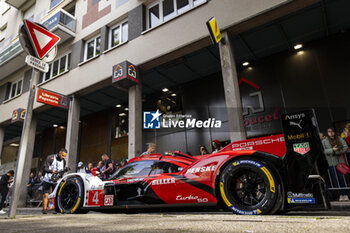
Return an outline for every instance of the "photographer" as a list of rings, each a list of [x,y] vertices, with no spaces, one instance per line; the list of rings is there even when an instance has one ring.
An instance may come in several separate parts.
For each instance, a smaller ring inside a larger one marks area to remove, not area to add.
[[[66,166],[66,162],[64,158],[67,156],[67,150],[63,148],[58,152],[60,153],[56,154],[50,155],[46,158],[44,165],[44,171],[45,173],[43,181],[43,208],[42,213],[47,215],[48,196],[50,192],[54,189],[57,183],[56,176],[62,173],[63,174],[66,170],[67,172]]]
[[[1,197],[0,202],[0,214],[4,214],[7,212],[3,211],[4,203],[6,199],[9,189],[9,184],[13,182],[14,171],[12,170],[11,170],[7,172],[7,174],[1,176],[0,179],[0,193]]]

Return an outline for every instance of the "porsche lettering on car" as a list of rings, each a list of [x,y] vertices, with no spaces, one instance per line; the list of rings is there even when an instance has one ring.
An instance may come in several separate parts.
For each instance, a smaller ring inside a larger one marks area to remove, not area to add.
[[[55,189],[49,196],[49,208],[61,213],[82,213],[92,210],[119,209],[151,207],[218,206],[225,206],[234,213],[251,215],[264,214],[273,214],[279,211],[287,211],[299,207],[312,207],[328,208],[324,193],[325,187],[322,175],[327,171],[327,165],[318,134],[317,122],[313,111],[309,110],[297,113],[285,115],[282,119],[283,134],[231,143],[217,153],[198,156],[191,156],[177,151],[160,154],[151,154],[133,158],[123,167],[115,172],[109,180],[103,180],[93,175],[77,173],[71,173],[64,176],[59,182]],[[295,150],[295,144],[309,146],[301,154]],[[311,136],[306,138],[289,137],[285,135],[298,135],[306,132]],[[291,120],[295,120],[295,115],[302,120],[300,125],[289,124]],[[240,145],[244,148],[249,144],[250,150],[240,149]]]

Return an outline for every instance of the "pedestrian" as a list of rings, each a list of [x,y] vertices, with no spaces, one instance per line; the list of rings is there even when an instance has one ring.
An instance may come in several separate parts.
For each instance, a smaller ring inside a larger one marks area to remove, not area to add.
[[[28,195],[30,198],[31,200],[33,197],[33,188],[35,184],[35,179],[34,174],[35,173],[31,172],[29,178],[29,180],[27,186],[27,191]]]
[[[344,175],[337,170],[336,167],[338,163],[346,163],[344,157],[343,153],[345,153],[348,149],[346,142],[340,137],[336,135],[333,128],[329,128],[327,131],[327,136],[322,142],[326,156],[329,166],[330,178],[333,182],[332,181],[333,186],[338,186],[334,188],[339,188],[339,201],[348,201],[349,199],[345,190],[340,188],[346,188],[345,178]],[[330,193],[331,197],[333,195]],[[329,184],[330,186],[330,181]]]
[[[87,167],[85,169],[85,173],[88,174],[92,174],[93,164],[92,163],[88,163]]]
[[[327,137],[323,134],[325,133],[320,132],[319,134],[321,142],[322,141]]]
[[[67,171],[66,168],[66,162],[65,158],[67,155],[67,150],[63,148],[56,154],[50,155],[48,155],[44,163],[44,171],[45,173],[43,181],[43,207],[42,212],[43,214],[47,214],[48,197],[50,192],[54,189],[57,184],[57,180],[53,180],[53,174],[54,175],[60,172]]]
[[[208,151],[204,145],[201,145],[199,149],[200,149],[200,155],[203,155],[208,154]]]
[[[129,160],[125,159],[120,162],[120,166],[121,168],[125,166],[125,163],[126,165],[128,161]]]
[[[86,170],[84,166],[83,162],[80,161],[77,166],[77,173],[86,173]]]
[[[101,156],[103,163],[104,161],[104,168],[102,172],[100,173],[103,175],[103,179],[105,180],[109,179],[111,175],[115,172],[115,165],[113,160],[109,158],[110,157],[106,154],[104,154]]]
[[[346,142],[349,148],[350,144],[350,128],[346,127],[343,129],[344,139]]]
[[[11,170],[7,172],[7,174],[2,175],[0,178],[0,193],[1,197],[0,202],[0,214],[4,214],[7,213],[3,210],[5,201],[9,190],[9,183],[10,185],[13,181],[14,172],[15,171]]]
[[[216,139],[212,141],[212,148],[213,152],[211,153],[215,153],[222,149],[222,146],[220,141]]]
[[[155,153],[156,148],[156,144],[154,143],[147,143],[147,151],[144,152],[139,156],[151,154]]]

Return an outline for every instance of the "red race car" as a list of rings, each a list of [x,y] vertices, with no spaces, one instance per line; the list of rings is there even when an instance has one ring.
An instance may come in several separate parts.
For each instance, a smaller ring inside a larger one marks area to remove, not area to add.
[[[283,115],[282,120],[284,135],[279,135],[236,142],[230,144],[217,153],[200,156],[192,156],[177,152],[169,152],[165,154],[154,154],[133,158],[122,168],[117,171],[110,180],[103,181],[97,177],[85,174],[73,173],[64,176],[49,197],[49,208],[62,213],[77,213],[92,210],[127,208],[190,206],[225,206],[235,213],[251,215],[262,214],[272,214],[278,211],[286,211],[300,207],[312,206],[324,208],[328,207],[323,177],[328,166],[324,156],[318,132],[317,122],[313,110]]]

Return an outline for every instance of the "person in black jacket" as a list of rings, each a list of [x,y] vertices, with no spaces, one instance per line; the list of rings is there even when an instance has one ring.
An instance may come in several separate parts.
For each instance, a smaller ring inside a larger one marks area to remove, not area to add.
[[[0,181],[0,193],[1,197],[0,204],[0,214],[4,214],[7,212],[3,211],[4,203],[6,199],[8,192],[9,188],[8,185],[13,182],[14,171],[12,170],[11,170],[7,172],[7,174],[1,176]]]

